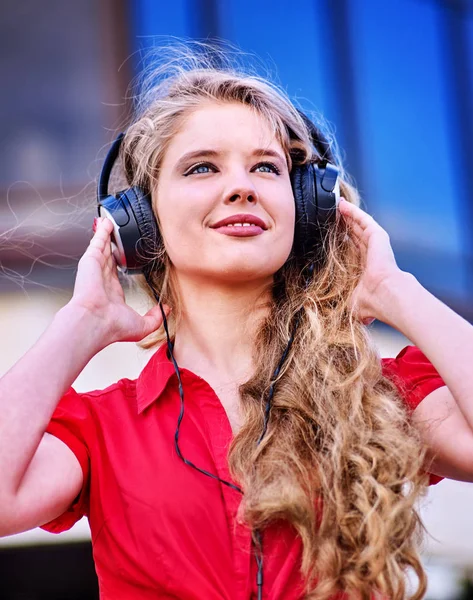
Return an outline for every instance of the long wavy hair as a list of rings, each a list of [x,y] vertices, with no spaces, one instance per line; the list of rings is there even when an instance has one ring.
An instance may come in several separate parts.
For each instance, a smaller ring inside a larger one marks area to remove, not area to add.
[[[426,579],[417,548],[423,527],[414,503],[425,489],[426,477],[422,470],[425,452],[395,385],[382,374],[380,358],[365,326],[355,318],[350,301],[362,272],[361,256],[340,218],[326,235],[324,258],[307,287],[301,284],[302,265],[293,255],[273,277],[270,310],[260,326],[254,342],[254,376],[240,387],[243,424],[231,443],[229,454],[230,471],[244,491],[239,517],[255,529],[262,529],[274,520],[288,520],[302,540],[301,572],[307,584],[307,599],[324,600],[341,590],[351,598],[367,599],[381,593],[394,600],[407,597],[406,572],[414,570],[418,584],[411,597],[419,600],[426,590]],[[321,159],[311,142],[309,130],[292,102],[278,85],[242,66],[233,52],[214,50],[202,45],[176,44],[166,52],[160,47],[161,63],[153,68],[142,88],[133,123],[128,127],[121,154],[128,183],[155,191],[166,146],[182,124],[183,118],[205,102],[237,102],[248,106],[267,121],[285,152],[289,167]],[[163,246],[157,248],[150,282],[163,301],[172,306],[169,324],[172,336],[180,321],[180,303],[173,280],[173,268]],[[284,350],[298,312],[301,318],[293,344],[277,382],[267,432],[260,446],[256,444],[263,427],[265,401],[273,372]],[[358,193],[342,168],[341,194],[349,201],[359,203]],[[162,328],[140,343],[143,348],[153,348],[165,340]],[[332,148],[342,166],[333,139]],[[153,297],[145,281],[142,287]]]

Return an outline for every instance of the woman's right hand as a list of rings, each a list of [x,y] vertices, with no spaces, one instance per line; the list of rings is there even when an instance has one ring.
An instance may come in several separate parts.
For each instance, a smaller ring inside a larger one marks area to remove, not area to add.
[[[159,305],[154,307],[142,316],[126,304],[124,292],[118,278],[116,261],[111,252],[111,234],[113,230],[113,223],[108,218],[97,218],[96,223],[96,230],[86,251],[79,261],[73,296],[69,303],[71,307],[85,309],[94,319],[101,332],[104,347],[114,342],[121,341],[139,341],[160,327],[162,323],[162,315]],[[166,315],[169,311],[169,307],[164,306]]]

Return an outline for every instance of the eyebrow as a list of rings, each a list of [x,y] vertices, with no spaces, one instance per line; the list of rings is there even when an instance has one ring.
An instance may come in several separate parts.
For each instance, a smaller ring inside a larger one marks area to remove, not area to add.
[[[219,157],[226,153],[211,149],[200,149],[195,151],[189,152],[185,154],[180,158],[176,164],[176,169],[178,169],[190,160],[203,157]],[[258,157],[268,156],[273,157],[278,159],[285,165],[287,164],[286,159],[278,152],[274,150],[265,148],[254,149],[250,156],[260,156]]]

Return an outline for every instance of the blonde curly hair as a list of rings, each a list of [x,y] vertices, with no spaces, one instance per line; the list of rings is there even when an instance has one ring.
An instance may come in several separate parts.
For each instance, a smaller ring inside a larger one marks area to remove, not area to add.
[[[352,598],[368,599],[377,592],[395,600],[406,598],[406,571],[412,569],[417,576],[417,588],[410,597],[419,600],[425,594],[426,578],[417,550],[422,525],[414,503],[425,489],[426,476],[422,469],[426,452],[409,419],[396,386],[382,375],[380,358],[364,325],[354,318],[350,300],[362,272],[361,256],[341,220],[337,220],[326,239],[324,264],[319,265],[308,287],[301,286],[301,265],[291,258],[273,277],[270,311],[258,331],[254,345],[255,375],[240,387],[243,424],[232,442],[229,453],[229,469],[244,491],[240,515],[253,529],[262,529],[274,520],[286,519],[300,536],[303,548],[301,570],[307,584],[307,599],[325,600],[340,590]],[[319,159],[306,124],[281,87],[241,66],[230,51],[212,49],[200,44],[175,44],[165,52],[160,47],[161,63],[151,71],[143,88],[133,123],[128,127],[121,153],[129,184],[155,191],[166,146],[180,127],[183,118],[205,102],[235,102],[246,105],[266,120],[284,149],[289,166]],[[162,246],[157,252],[151,277],[152,287],[173,310],[169,318],[170,332],[175,332],[180,320],[180,303],[173,280],[173,268]],[[301,311],[300,324],[276,386],[266,435],[260,445],[256,444],[263,427],[265,401],[273,372],[287,344],[297,312]],[[349,202],[359,203],[358,194],[342,167],[334,141],[330,140],[341,169],[341,193]],[[145,348],[155,347],[166,339],[162,328],[140,344]],[[154,298],[144,281],[143,288]]]

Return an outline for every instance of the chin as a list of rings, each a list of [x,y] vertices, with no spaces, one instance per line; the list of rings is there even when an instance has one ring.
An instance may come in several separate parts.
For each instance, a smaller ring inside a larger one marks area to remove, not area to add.
[[[253,282],[271,282],[275,273],[279,269],[279,265],[268,265],[268,263],[262,265],[258,265],[253,262],[252,264],[233,264],[222,268],[222,265],[208,276],[233,284]]]
[[[290,253],[291,247],[285,252],[280,251],[276,254],[274,250],[269,252],[267,248],[259,251],[245,252],[243,249],[237,252],[225,253],[219,253],[217,262],[213,256],[211,262],[207,263],[208,268],[220,273],[230,278],[245,281],[270,278],[284,265]],[[205,268],[202,262],[200,266]]]
[[[214,252],[211,257],[201,255],[201,260],[197,262],[198,253],[177,264],[173,263],[177,272],[187,273],[191,277],[221,284],[242,284],[252,282],[260,284],[272,281],[275,273],[283,266],[287,259],[287,255],[276,256],[270,253],[263,252],[246,254],[233,252],[229,255],[222,252],[218,253]]]

